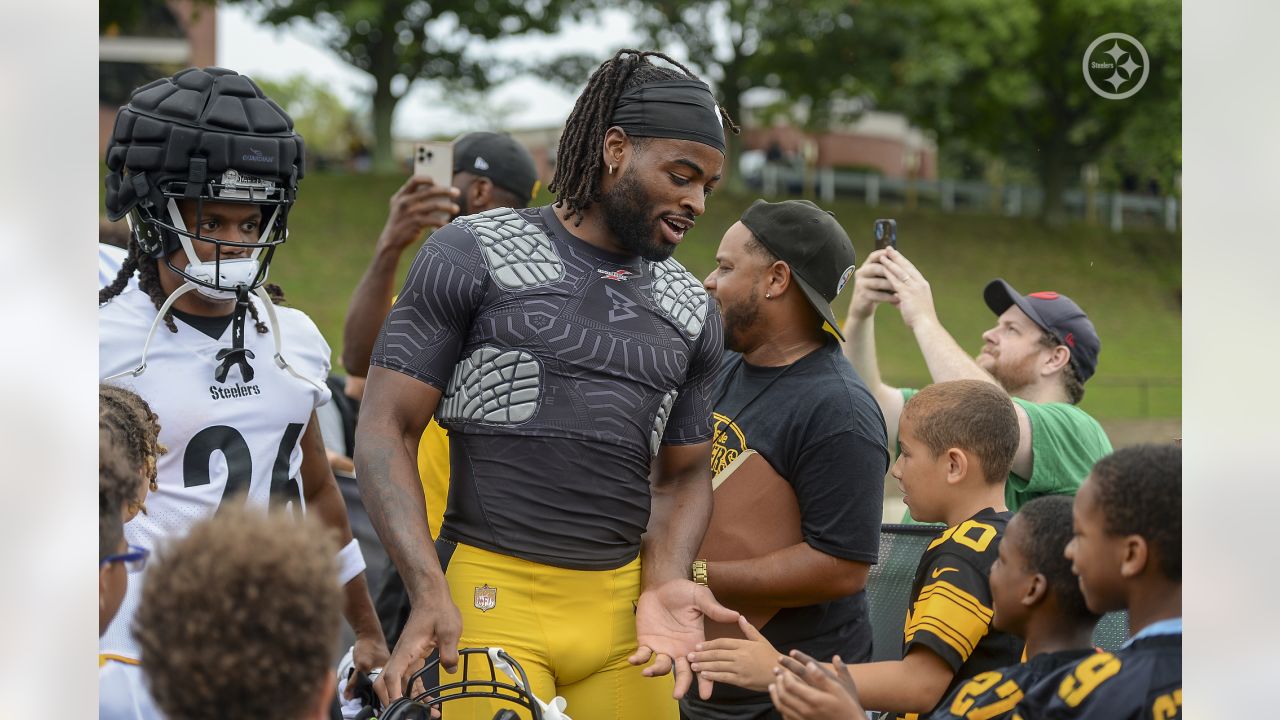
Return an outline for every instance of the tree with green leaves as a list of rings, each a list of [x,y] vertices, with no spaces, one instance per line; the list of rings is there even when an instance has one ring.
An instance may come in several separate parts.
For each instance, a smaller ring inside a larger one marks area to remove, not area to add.
[[[306,144],[309,164],[318,159],[334,160],[346,157],[354,144],[360,141],[365,133],[356,112],[347,106],[326,86],[302,74],[297,74],[281,80],[257,80],[263,91],[289,113],[294,122],[295,130],[303,137]]]
[[[503,68],[466,52],[474,40],[489,40],[533,31],[550,32],[557,27],[562,16],[577,5],[573,0],[228,0],[261,8],[261,21],[278,27],[296,22],[309,22],[321,32],[326,46],[345,62],[370,74],[374,81],[371,106],[375,146],[374,159],[375,168],[386,170],[393,168],[391,129],[395,107],[416,80],[438,81],[451,88],[484,89],[494,82]]]
[[[884,54],[873,51],[875,37],[866,37],[865,24],[853,25],[854,5],[847,0],[810,0],[804,3],[789,4],[758,0],[633,0],[632,5],[638,26],[656,46],[682,46],[691,66],[715,84],[722,107],[735,119],[743,119],[742,95],[754,88],[771,88],[782,92],[779,107],[786,105],[788,120],[809,130],[821,130],[836,118],[833,113],[837,100],[856,97],[865,91],[861,78],[863,68],[878,63]],[[730,157],[738,158],[741,142],[736,136],[729,139]]]
[[[769,3],[762,0],[633,0],[638,25],[655,43],[683,45],[691,65],[716,83],[724,107],[737,117],[742,111],[741,96],[752,87],[777,88],[793,122],[815,132],[844,119],[840,107],[873,107],[904,114],[916,125],[936,131],[942,152],[961,159],[980,176],[980,165],[994,163],[1034,173],[1044,191],[1043,217],[1051,223],[1063,219],[1062,195],[1088,163],[1156,176],[1169,187],[1180,163],[1181,7],[1179,0],[821,0],[795,4]],[[1093,39],[1108,32],[1124,32],[1141,40],[1150,58],[1149,77],[1140,92],[1123,100],[1107,100],[1090,90],[1082,74],[1083,54]]]
[[[855,7],[855,22],[895,17],[897,22],[881,26],[901,36],[886,66],[865,76],[880,107],[904,112],[913,122],[936,131],[943,151],[951,143],[1035,172],[1045,195],[1041,218],[1054,225],[1064,218],[1063,193],[1085,166],[1125,152],[1150,159],[1175,147],[1180,136],[1181,37],[1179,0],[950,0],[944,4],[927,0],[861,0]],[[1146,49],[1150,64],[1147,82],[1137,94],[1119,101],[1103,98],[1090,89],[1081,70],[1085,52],[1095,38],[1111,32],[1124,32],[1138,39]]]
[[[770,16],[778,12],[769,0],[637,0],[633,5],[637,24],[654,45],[661,47],[676,45],[683,46],[690,66],[700,75],[715,85],[722,108],[736,121],[741,117],[741,94],[758,83],[758,78],[753,77],[750,66],[763,29],[769,27]],[[737,135],[727,137],[729,158],[738,158],[741,141]]]

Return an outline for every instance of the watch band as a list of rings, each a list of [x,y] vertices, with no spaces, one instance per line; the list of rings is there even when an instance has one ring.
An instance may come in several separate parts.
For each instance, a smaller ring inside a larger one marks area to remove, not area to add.
[[[707,560],[703,559],[699,559],[692,562],[691,567],[692,578],[693,582],[703,586],[708,586]]]

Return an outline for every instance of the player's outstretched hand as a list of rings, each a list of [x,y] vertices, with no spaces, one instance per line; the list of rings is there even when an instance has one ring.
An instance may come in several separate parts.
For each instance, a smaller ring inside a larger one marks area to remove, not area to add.
[[[767,687],[772,701],[785,720],[853,720],[865,717],[866,713],[859,702],[856,688],[847,667],[838,655],[833,658],[833,667],[829,669],[801,651],[793,650],[790,657],[781,658],[775,681]]]
[[[719,682],[763,692],[774,678],[773,671],[779,662],[780,654],[745,617],[739,617],[738,624],[746,639],[720,638],[699,644],[689,656],[692,668],[698,675],[700,683],[707,682],[707,691],[701,695],[705,699],[709,697],[711,683]]]
[[[435,186],[432,179],[421,176],[411,176],[391,198],[388,217],[378,241],[382,249],[400,254],[428,230],[433,230],[447,224],[454,215],[460,211],[455,201],[460,192],[455,188]]]
[[[874,250],[854,272],[853,291],[847,313],[849,319],[864,320],[873,314],[877,305],[881,303],[892,303],[896,301],[891,284],[885,274],[885,268],[880,262],[886,250]]]
[[[641,593],[637,603],[636,618],[638,649],[628,660],[633,665],[643,665],[653,657],[653,663],[643,670],[642,674],[649,677],[661,676],[674,670],[675,677],[674,698],[682,698],[692,684],[694,676],[689,666],[688,654],[705,639],[703,621],[704,616],[716,622],[736,622],[740,614],[721,605],[708,588],[684,579],[676,579]],[[709,697],[712,682],[698,677],[699,689],[701,697]]]
[[[406,694],[408,681],[411,675],[422,667],[432,651],[438,649],[440,654],[440,665],[446,672],[455,672],[458,664],[458,644],[462,627],[461,615],[447,594],[443,594],[428,601],[414,604],[401,635],[382,672],[374,683],[374,689],[382,708]]]
[[[896,297],[895,303],[901,312],[904,323],[909,328],[915,329],[918,322],[937,322],[937,317],[930,285],[918,269],[901,253],[894,248],[887,248],[880,263]]]

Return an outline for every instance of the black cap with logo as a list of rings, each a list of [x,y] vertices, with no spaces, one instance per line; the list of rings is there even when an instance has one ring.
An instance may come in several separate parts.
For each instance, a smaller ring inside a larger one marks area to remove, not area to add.
[[[494,183],[513,193],[527,205],[538,190],[539,181],[534,161],[528,150],[509,135],[490,132],[473,132],[457,138],[453,143],[454,173],[467,172],[490,178]]]
[[[790,200],[772,203],[757,199],[741,216],[741,221],[763,245],[779,259],[787,263],[809,302],[843,341],[844,337],[830,306],[852,276],[855,262],[855,252],[849,237],[831,213],[806,200]]]
[[[1008,282],[998,278],[989,283],[984,290],[984,298],[990,309],[998,316],[1004,313],[1010,306],[1016,305],[1039,327],[1055,336],[1070,352],[1070,362],[1080,376],[1081,382],[1087,381],[1095,372],[1100,350],[1100,340],[1092,323],[1081,307],[1068,297],[1053,291],[1041,291],[1022,296]]]

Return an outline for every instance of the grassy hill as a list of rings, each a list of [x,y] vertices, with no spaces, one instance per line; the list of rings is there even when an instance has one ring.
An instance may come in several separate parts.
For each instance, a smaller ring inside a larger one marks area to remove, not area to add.
[[[1112,234],[1101,228],[1079,226],[1049,230],[1030,220],[868,207],[857,201],[840,200],[830,206],[852,237],[860,261],[871,250],[871,227],[875,217],[897,217],[900,248],[931,281],[940,318],[961,344],[975,352],[981,347],[980,334],[995,322],[981,298],[981,290],[992,277],[1002,276],[1023,292],[1052,289],[1068,294],[1089,312],[1104,343],[1097,374],[1089,383],[1083,407],[1100,418],[1179,417],[1181,413],[1181,238],[1153,230]],[[291,220],[290,240],[275,257],[271,279],[283,286],[291,304],[310,313],[333,346],[336,365],[345,308],[385,219],[389,197],[401,183],[401,177],[316,174],[305,178]],[[701,278],[711,270],[718,240],[754,197],[716,194],[675,257]],[[929,377],[915,344],[892,308],[880,309],[877,330],[882,372],[890,384],[919,385]],[[836,301],[836,316],[843,318],[849,290]],[[552,199],[544,190],[538,204]],[[409,252],[400,270],[407,271]]]

